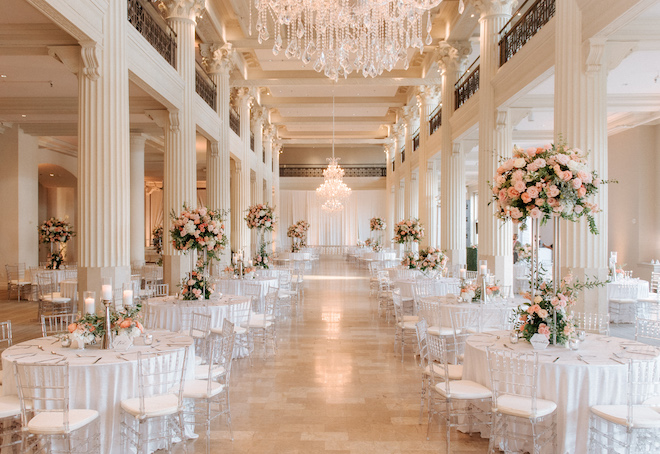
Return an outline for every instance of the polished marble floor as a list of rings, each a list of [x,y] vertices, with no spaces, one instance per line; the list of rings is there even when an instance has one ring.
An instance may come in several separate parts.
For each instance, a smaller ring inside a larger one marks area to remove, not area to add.
[[[274,357],[236,360],[232,373],[230,392],[234,440],[230,441],[225,419],[216,420],[212,426],[211,453],[332,453],[337,454],[380,453],[445,453],[444,428],[434,425],[430,440],[426,441],[426,421],[419,422],[420,373],[412,355],[407,351],[403,361],[393,350],[394,324],[378,317],[375,298],[370,298],[367,272],[356,268],[339,257],[323,257],[318,267],[305,278],[306,290],[303,308],[278,326],[278,351]],[[1,319],[13,319],[15,341],[20,342],[40,335],[36,317],[36,303],[10,302],[0,302]],[[477,435],[457,434],[452,434],[452,453],[485,453],[488,443]],[[198,440],[187,442],[188,452],[206,453],[206,438],[202,435]],[[625,327],[612,334],[629,338],[632,329]],[[180,443],[175,452],[184,452]]]

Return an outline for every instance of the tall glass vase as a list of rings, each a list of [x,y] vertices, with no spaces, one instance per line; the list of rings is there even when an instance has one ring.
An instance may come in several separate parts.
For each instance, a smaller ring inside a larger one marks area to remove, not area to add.
[[[553,292],[555,295],[559,292],[561,284],[561,218],[558,216],[554,216],[553,219],[553,267],[552,271],[553,283]],[[557,327],[557,312],[556,308],[553,308],[553,344],[556,345]]]

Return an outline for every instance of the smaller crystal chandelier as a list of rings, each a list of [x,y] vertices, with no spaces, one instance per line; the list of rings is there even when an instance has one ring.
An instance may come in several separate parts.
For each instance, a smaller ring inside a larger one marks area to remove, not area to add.
[[[332,141],[332,158],[328,158],[328,168],[323,170],[324,182],[316,189],[316,193],[319,198],[326,199],[321,208],[325,211],[332,212],[342,211],[344,207],[342,201],[349,197],[351,193],[351,189],[343,182],[344,171],[338,164],[339,158],[335,158],[334,150],[335,118],[334,92],[333,94],[333,123],[332,130],[333,134]]]

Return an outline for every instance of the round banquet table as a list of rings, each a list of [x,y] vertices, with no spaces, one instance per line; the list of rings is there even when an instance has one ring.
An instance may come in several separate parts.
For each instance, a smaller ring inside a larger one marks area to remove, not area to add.
[[[98,345],[87,346],[84,350],[61,347],[58,339],[54,337],[39,338],[20,343],[6,349],[2,354],[3,371],[4,373],[2,390],[5,395],[17,394],[15,379],[12,365],[13,361],[30,363],[43,362],[45,368],[63,358],[69,362],[70,408],[87,408],[97,410],[100,416],[100,440],[102,453],[123,453],[118,435],[120,431],[120,404],[122,400],[138,396],[138,374],[137,351],[152,352],[188,348],[188,358],[194,358],[192,337],[160,330],[152,330],[154,341],[152,346],[134,345],[126,351],[101,350]],[[185,378],[194,378],[194,361],[187,361]],[[142,339],[137,337],[135,344],[141,343]],[[41,351],[37,346],[42,346],[45,351]],[[56,354],[48,353],[53,350]]]
[[[511,312],[512,315],[519,305],[512,300],[501,300],[497,302],[489,303],[467,303],[457,302],[456,299],[438,298],[431,297],[428,299],[437,301],[439,303],[441,319],[443,326],[451,327],[452,313],[468,310],[478,313],[478,325],[479,331],[492,331],[495,324],[499,323],[499,319],[492,320],[488,318],[493,314],[482,309],[505,309]]]
[[[263,307],[263,304],[265,296],[268,292],[269,287],[279,288],[279,280],[275,277],[255,277],[253,278],[236,279],[232,278],[215,278],[216,289],[226,294],[233,295],[244,295],[245,284],[246,282],[258,284],[261,288],[261,293],[262,297],[260,303],[257,311],[262,311],[259,308]]]
[[[588,445],[589,419],[589,407],[598,404],[626,404],[627,374],[626,359],[631,358],[648,360],[654,357],[647,354],[635,354],[636,349],[647,346],[630,340],[593,334],[587,334],[585,341],[580,344],[579,350],[572,351],[563,347],[550,346],[544,350],[539,350],[539,370],[538,397],[557,403],[557,419],[558,453],[586,453]],[[463,378],[490,387],[486,348],[501,349],[509,348],[520,352],[533,350],[531,344],[521,339],[517,344],[510,344],[508,330],[499,332],[476,334],[469,337],[466,343]],[[656,362],[660,357],[660,350],[656,350]]]
[[[240,310],[244,310],[251,307],[251,298],[243,296],[223,295],[220,299],[216,300],[190,301],[185,301],[171,297],[161,297],[149,299],[149,308],[152,321],[154,327],[165,329],[172,331],[179,331],[181,327],[180,311],[185,311],[191,313],[200,313],[211,315],[212,319],[212,327],[221,327],[224,319],[227,319],[233,323],[236,323],[235,314]]]

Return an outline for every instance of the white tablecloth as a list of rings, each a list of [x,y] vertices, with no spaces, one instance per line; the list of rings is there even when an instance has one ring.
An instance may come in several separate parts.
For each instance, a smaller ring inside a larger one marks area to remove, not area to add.
[[[61,347],[57,339],[50,337],[35,339],[14,345],[3,352],[2,357],[4,375],[2,388],[4,395],[17,394],[11,361],[35,362],[52,359],[53,363],[63,356],[49,354],[53,351],[66,357],[70,365],[69,374],[71,408],[90,408],[98,411],[100,415],[100,430],[101,452],[122,454],[120,435],[120,404],[122,400],[138,396],[138,378],[137,351],[169,351],[180,348],[189,348],[188,358],[195,358],[191,338],[175,333],[153,331],[154,341],[153,346],[135,345],[125,352],[120,353],[114,350],[102,350],[95,346],[89,346],[84,350]],[[186,378],[194,377],[194,360],[187,362]],[[188,345],[188,347],[168,346],[168,342]],[[44,347],[45,352],[38,349],[38,344]],[[99,362],[95,362],[97,358],[101,358]],[[46,368],[48,362],[43,362]]]
[[[248,278],[246,279],[218,278],[215,280],[216,286],[216,290],[229,295],[244,295],[245,284],[246,282],[258,284],[261,288],[262,300],[263,303],[265,295],[268,293],[268,287],[279,287],[279,279],[272,277],[257,277],[253,279]]]
[[[538,397],[555,402],[558,406],[557,413],[558,453],[586,453],[588,444],[589,407],[598,404],[626,404],[627,367],[611,358],[624,362],[627,357],[649,360],[650,356],[633,354],[636,343],[629,340],[592,334],[588,334],[585,341],[576,352],[562,347],[549,346],[546,350],[539,351],[539,374]],[[486,347],[490,346],[494,349],[503,349],[505,344],[517,351],[532,351],[531,344],[521,339],[517,344],[511,345],[508,332],[496,332],[500,337],[499,341],[494,334],[477,334],[469,337],[466,345],[463,378],[491,387],[486,358]],[[577,359],[580,354],[588,364]],[[615,352],[623,358],[614,356]]]
[[[172,331],[179,331],[181,327],[180,319],[179,315],[181,310],[191,313],[202,313],[211,315],[212,319],[212,327],[221,327],[224,319],[227,319],[233,323],[236,323],[235,314],[238,310],[250,308],[250,298],[241,296],[224,295],[220,300],[212,300],[202,303],[195,301],[185,301],[176,299],[172,297],[153,298],[149,301],[150,311],[153,321],[154,326]]]
[[[440,278],[434,280],[433,285],[434,289],[431,296],[443,296],[449,294],[452,285],[458,285],[460,280],[453,278]],[[393,287],[401,289],[402,298],[407,299],[413,298],[413,289],[416,284],[416,279],[397,279],[392,282]]]

